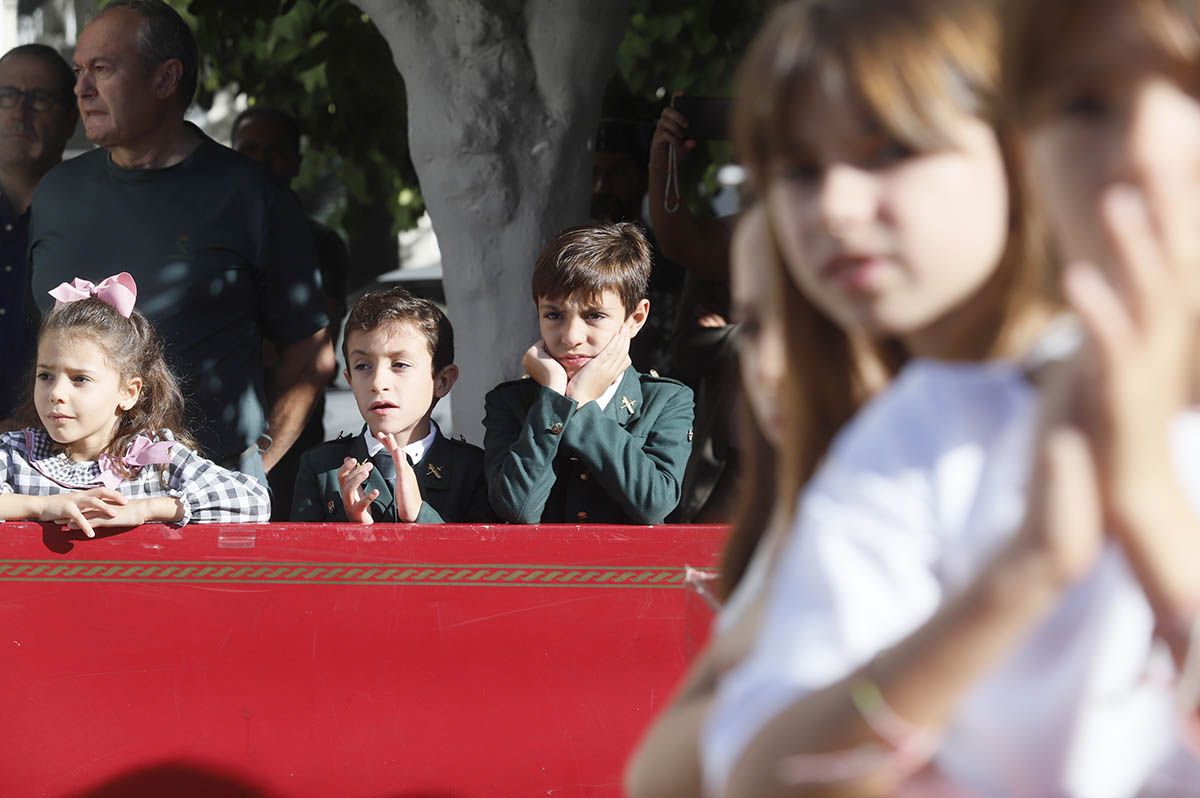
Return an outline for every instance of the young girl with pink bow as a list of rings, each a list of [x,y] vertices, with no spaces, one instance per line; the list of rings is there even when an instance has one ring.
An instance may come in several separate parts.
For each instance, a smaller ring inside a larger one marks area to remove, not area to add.
[[[184,402],[176,381],[166,365],[157,333],[143,314],[134,309],[137,288],[129,273],[121,273],[96,284],[78,278],[49,292],[57,302],[40,327],[31,395],[27,395],[15,417],[19,429],[0,435],[0,520],[30,519],[65,524],[94,538],[96,527],[129,527],[145,523],[230,522],[267,522],[270,512],[268,490],[253,478],[221,468],[196,453],[194,443],[184,429]]]

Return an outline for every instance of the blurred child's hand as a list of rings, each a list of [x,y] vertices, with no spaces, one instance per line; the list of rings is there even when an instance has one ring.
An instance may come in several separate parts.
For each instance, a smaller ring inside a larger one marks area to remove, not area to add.
[[[624,323],[610,341],[575,374],[567,384],[565,395],[573,399],[580,405],[598,399],[605,391],[631,363],[629,352],[631,337],[629,323]]]
[[[90,490],[39,497],[40,511],[38,517],[41,521],[73,526],[83,531],[87,537],[95,537],[93,525],[89,520],[89,516],[95,519],[115,517],[122,506],[128,503],[128,499],[118,491],[108,488],[94,488]]]
[[[1040,380],[1040,414],[1027,512],[1016,546],[1032,554],[1047,567],[1043,570],[1054,588],[1061,589],[1077,580],[1093,566],[1104,544],[1105,536],[1100,494],[1093,453],[1087,436],[1078,422],[1081,382],[1079,378],[1080,362],[1072,360],[1048,367]]]
[[[1111,275],[1106,278],[1095,265],[1078,263],[1069,268],[1064,281],[1067,297],[1084,324],[1089,340],[1083,351],[1080,378],[1086,384],[1084,418],[1095,452],[1106,505],[1114,532],[1130,526],[1134,519],[1161,505],[1167,491],[1178,491],[1170,448],[1170,431],[1175,418],[1187,406],[1189,386],[1196,370],[1193,354],[1195,323],[1186,288],[1189,276],[1170,253],[1140,194],[1131,187],[1111,188],[1102,198],[1101,218],[1112,254]]]
[[[361,488],[374,465],[368,461],[359,462],[353,458],[346,458],[338,474],[338,479],[343,505],[349,522],[364,524],[374,524],[369,508],[372,502],[378,497],[380,492],[376,489],[362,495]]]
[[[530,377],[543,386],[560,394],[565,394],[568,382],[566,372],[562,365],[550,355],[544,341],[540,339],[527,350],[523,357],[523,366]]]
[[[398,521],[404,523],[412,523],[416,521],[423,502],[415,471],[409,463],[401,445],[397,442],[394,435],[389,433],[380,433],[376,436],[385,446],[395,464],[396,474],[395,497]]]
[[[1179,665],[1189,654],[1192,621],[1200,604],[1200,522],[1175,474],[1171,435],[1176,418],[1186,405],[1197,371],[1195,360],[1196,318],[1188,283],[1196,261],[1179,255],[1179,233],[1163,228],[1174,220],[1153,219],[1142,196],[1127,186],[1108,190],[1101,200],[1101,219],[1111,254],[1107,277],[1092,264],[1074,264],[1065,275],[1065,292],[1089,335],[1081,356],[1080,395],[1085,397],[1081,416],[1095,457],[1107,528],[1117,538],[1155,613],[1158,633],[1168,644]]]

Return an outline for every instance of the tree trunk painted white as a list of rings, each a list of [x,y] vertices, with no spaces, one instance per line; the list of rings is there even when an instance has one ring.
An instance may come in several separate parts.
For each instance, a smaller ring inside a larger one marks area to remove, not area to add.
[[[537,251],[557,231],[587,219],[592,168],[591,146],[599,118],[601,97],[627,22],[628,0],[356,0],[388,41],[406,86],[411,154],[441,249],[447,303],[456,334],[456,360],[462,373],[453,393],[454,431],[481,442],[483,395],[498,382],[521,376],[521,355],[537,338],[537,319],[530,295],[530,278]]]

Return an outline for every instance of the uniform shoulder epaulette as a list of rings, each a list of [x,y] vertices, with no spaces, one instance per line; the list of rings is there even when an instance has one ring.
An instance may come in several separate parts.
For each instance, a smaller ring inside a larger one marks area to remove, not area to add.
[[[354,436],[343,433],[334,438],[324,441],[311,447],[310,450],[337,447],[343,447],[352,441]]]
[[[511,386],[536,384],[527,373],[518,378],[499,383],[490,390],[495,391],[503,388],[507,388]]]
[[[447,438],[449,442],[461,448],[464,448],[472,450],[480,450],[480,447],[467,441],[462,434],[453,437]]]
[[[686,387],[685,383],[675,379],[659,375],[658,372],[652,369],[645,373],[640,373],[641,382],[653,382],[678,385]]]

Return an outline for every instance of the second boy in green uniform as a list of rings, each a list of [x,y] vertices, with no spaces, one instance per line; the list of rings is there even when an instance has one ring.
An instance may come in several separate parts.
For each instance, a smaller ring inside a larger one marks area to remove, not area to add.
[[[692,390],[675,381],[639,373],[630,366],[629,345],[650,313],[646,293],[652,250],[636,224],[588,224],[562,232],[539,254],[532,285],[542,338],[525,353],[523,364],[530,378],[498,385],[485,399],[485,459],[489,494],[494,511],[504,520],[519,523],[575,523],[660,524],[679,502],[681,478],[691,449],[693,406]]]
[[[407,522],[426,523],[486,521],[492,517],[488,504],[482,452],[478,447],[444,437],[430,417],[434,406],[452,387],[459,374],[454,360],[453,331],[448,318],[430,301],[416,298],[400,287],[369,292],[356,302],[347,319],[343,350],[347,365],[345,374],[367,426],[361,434],[324,443],[306,452],[300,463],[291,515],[293,521]]]

